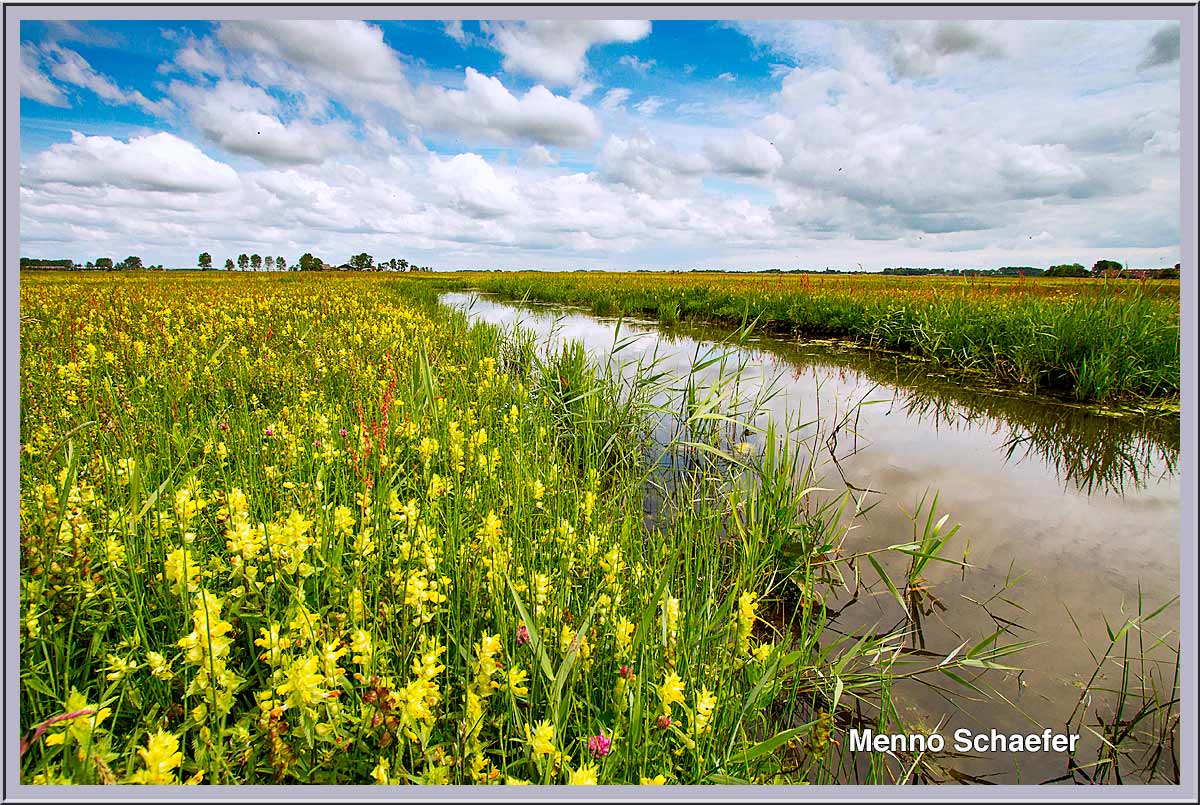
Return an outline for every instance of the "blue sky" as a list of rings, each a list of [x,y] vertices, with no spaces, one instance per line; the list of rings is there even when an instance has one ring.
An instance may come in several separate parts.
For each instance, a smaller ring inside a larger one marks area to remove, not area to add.
[[[146,262],[189,267],[203,250],[221,262],[244,251],[296,258],[305,250],[339,263],[358,251],[445,268],[879,268],[896,265],[986,267],[1116,259],[1142,266],[1179,261],[1179,25],[1152,21],[825,22],[807,21],[269,21],[210,22],[23,22],[21,29],[21,248],[25,256],[89,258],[138,254]]]

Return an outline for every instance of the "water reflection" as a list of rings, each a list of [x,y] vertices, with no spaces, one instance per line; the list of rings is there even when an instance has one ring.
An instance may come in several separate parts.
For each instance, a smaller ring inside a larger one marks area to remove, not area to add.
[[[930,365],[903,356],[875,353],[841,342],[818,340],[793,342],[765,337],[754,341],[752,350],[790,364],[792,380],[833,375],[840,384],[876,386],[891,397],[890,412],[936,429],[981,430],[993,433],[996,448],[1010,464],[1034,459],[1052,469],[1062,484],[1084,494],[1122,494],[1177,475],[1180,449],[1179,416],[1105,413],[1096,409],[939,375]],[[699,340],[721,340],[727,334],[714,328],[686,326],[659,329],[657,336],[666,343]]]

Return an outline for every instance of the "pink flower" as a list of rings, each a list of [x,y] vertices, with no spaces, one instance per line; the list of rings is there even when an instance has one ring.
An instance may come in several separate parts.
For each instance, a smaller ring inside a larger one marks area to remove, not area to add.
[[[268,427],[265,431],[265,435],[268,437],[272,437],[274,436],[274,432],[272,428]]]
[[[607,756],[611,750],[612,739],[604,735],[602,727],[600,734],[593,736],[589,739],[588,746],[594,757],[601,758]]]
[[[632,672],[628,665],[621,665],[619,673],[620,677],[626,680],[630,680],[633,676]]]
[[[657,725],[659,729],[664,730],[668,729],[671,725],[672,722],[670,717],[667,715],[662,715],[657,718]]]
[[[527,627],[522,623],[517,630],[517,642],[518,646],[524,645],[531,640]]]

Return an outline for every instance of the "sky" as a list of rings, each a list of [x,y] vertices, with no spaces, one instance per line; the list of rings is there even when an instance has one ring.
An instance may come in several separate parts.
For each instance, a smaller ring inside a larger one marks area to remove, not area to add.
[[[1180,27],[1165,21],[361,21],[254,20],[205,22],[23,22],[21,26],[20,254],[44,258],[142,257],[144,263],[188,268],[204,250],[220,265],[242,252],[284,256],[292,264],[305,251],[337,264],[360,252],[444,269],[880,269],[891,266],[974,268],[1115,260],[1138,267],[1170,265],[1180,261]]]

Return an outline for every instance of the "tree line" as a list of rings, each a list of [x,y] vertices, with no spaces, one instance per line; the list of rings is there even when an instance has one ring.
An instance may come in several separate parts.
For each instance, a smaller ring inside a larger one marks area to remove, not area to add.
[[[374,271],[433,271],[429,266],[419,266],[401,258],[377,261],[371,254],[361,253],[353,256],[343,264],[337,265],[329,263],[307,252],[296,263],[289,265],[283,256],[276,257],[268,256],[264,258],[256,254],[239,254],[235,262],[232,258],[225,259],[225,271],[232,271],[236,269],[240,271],[331,271],[335,270]],[[204,270],[211,270],[213,266],[213,258],[207,251],[198,255],[198,266]]]

